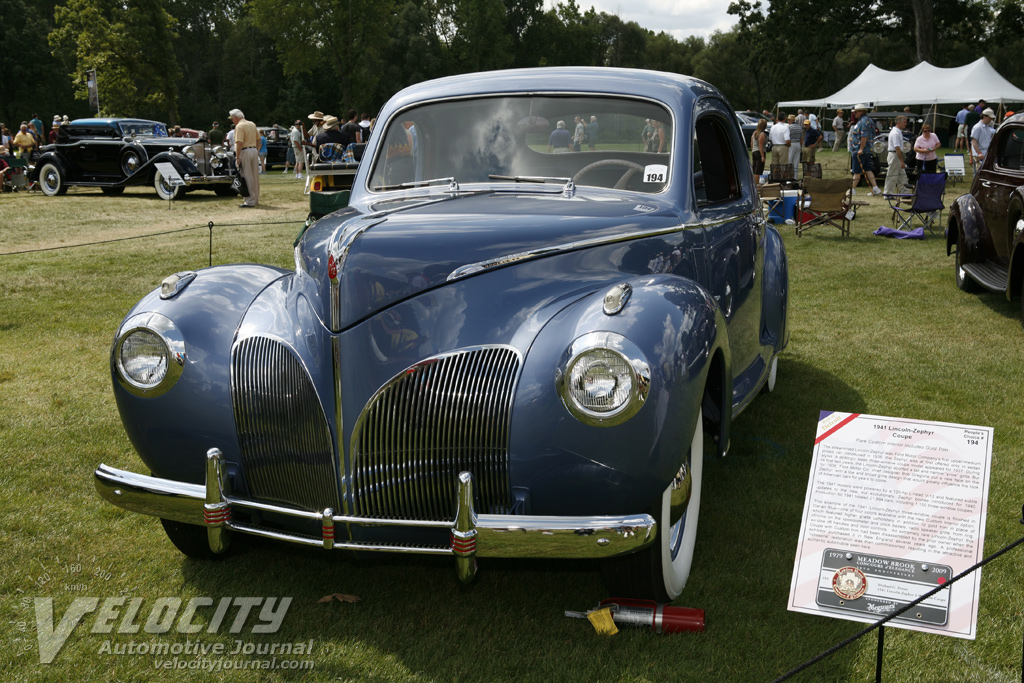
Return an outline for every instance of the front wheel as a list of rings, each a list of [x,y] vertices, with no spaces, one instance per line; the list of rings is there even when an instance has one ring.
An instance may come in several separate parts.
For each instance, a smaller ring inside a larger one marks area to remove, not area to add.
[[[651,511],[657,522],[657,536],[653,544],[636,553],[606,561],[602,568],[606,585],[613,596],[653,600],[663,603],[670,602],[680,595],[687,581],[691,566],[699,512],[702,475],[703,445],[703,416],[699,414],[687,455],[678,475],[653,505]],[[685,507],[678,519],[673,522],[673,502]],[[688,497],[679,500],[688,491]]]
[[[161,172],[158,169],[154,174],[154,178],[153,185],[159,198],[163,200],[171,200],[175,199],[180,195],[181,186],[174,186],[170,185]]]
[[[204,560],[215,560],[224,556],[212,551],[209,546],[207,527],[189,524],[167,519],[161,518],[161,522],[168,537],[176,548],[189,558]]]
[[[59,168],[53,162],[48,162],[44,164],[40,170],[38,178],[39,187],[43,194],[47,196],[58,196],[67,193],[67,187],[64,182],[63,176]]]

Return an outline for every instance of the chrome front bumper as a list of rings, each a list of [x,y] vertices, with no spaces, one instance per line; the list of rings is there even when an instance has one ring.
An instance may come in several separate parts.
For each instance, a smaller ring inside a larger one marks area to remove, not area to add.
[[[228,175],[206,175],[194,176],[185,174],[183,178],[186,185],[221,184],[229,184],[234,181],[234,176]]]
[[[468,583],[476,574],[476,557],[603,558],[632,553],[652,543],[656,534],[656,523],[650,515],[558,517],[477,514],[473,507],[473,481],[469,472],[460,473],[454,522],[383,519],[336,515],[330,507],[318,512],[272,505],[231,496],[221,451],[212,448],[207,455],[205,486],[132,473],[101,464],[95,472],[95,484],[100,496],[126,510],[206,527],[212,551],[221,552],[227,548],[231,531],[330,549],[450,555],[456,559],[458,577]],[[381,527],[428,528],[447,529],[450,533],[450,544],[443,547],[429,547],[335,541],[335,529],[337,524]],[[254,526],[232,519],[232,509],[279,514],[319,522],[321,529],[320,538]]]

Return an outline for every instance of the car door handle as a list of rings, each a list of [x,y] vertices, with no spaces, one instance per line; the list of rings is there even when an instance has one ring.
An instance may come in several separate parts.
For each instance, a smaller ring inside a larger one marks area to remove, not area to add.
[[[988,181],[982,181],[982,186],[986,188],[991,188],[994,184]]]

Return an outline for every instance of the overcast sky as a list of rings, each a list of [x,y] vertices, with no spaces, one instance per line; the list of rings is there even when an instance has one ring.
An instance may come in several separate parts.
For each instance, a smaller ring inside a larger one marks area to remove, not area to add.
[[[634,21],[642,27],[658,33],[663,31],[680,41],[691,35],[696,35],[707,38],[716,30],[728,31],[738,18],[727,14],[730,0],[576,0],[582,12],[591,6],[598,12],[618,15],[625,22]],[[546,0],[546,6],[550,8],[556,5],[559,0]]]

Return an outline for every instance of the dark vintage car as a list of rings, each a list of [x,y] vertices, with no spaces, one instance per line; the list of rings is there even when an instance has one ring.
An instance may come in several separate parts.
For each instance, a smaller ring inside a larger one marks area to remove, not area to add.
[[[279,126],[272,126],[268,127],[259,127],[258,129],[261,135],[265,136],[267,140],[267,152],[266,165],[268,169],[275,166],[284,166],[287,158],[287,152],[289,145],[288,130]]]
[[[997,130],[984,160],[974,177],[970,193],[961,196],[952,204],[947,232],[947,253],[955,254],[955,282],[963,291],[976,292],[982,289],[1004,293],[1008,300],[1022,296],[1022,322],[1024,322],[1024,114],[1018,114],[1005,120]]]
[[[44,146],[31,177],[46,196],[64,195],[71,186],[100,187],[105,194],[121,194],[127,186],[151,184],[161,199],[174,199],[182,193],[198,189],[215,191],[218,195],[231,196],[235,193],[230,184],[236,175],[233,154],[225,148],[211,147],[206,141],[183,137],[169,137],[165,123],[140,119],[107,118],[103,119],[79,119],[69,123],[67,141]],[[175,185],[160,171],[163,163],[170,164],[184,183]]]
[[[551,68],[468,74],[418,84],[397,93],[383,109],[352,183],[350,205],[311,224],[296,242],[294,271],[259,265],[233,265],[171,275],[132,309],[117,330],[111,353],[112,384],[122,420],[147,475],[100,465],[94,479],[103,498],[130,511],[158,516],[174,544],[191,557],[223,552],[234,534],[251,534],[329,549],[416,553],[453,557],[461,580],[473,578],[479,557],[600,558],[613,593],[666,601],[678,596],[688,576],[697,527],[705,429],[718,456],[729,451],[731,423],[761,391],[774,388],[778,355],[787,344],[787,259],[780,235],[764,218],[732,108],[712,85],[675,74],[599,68]],[[569,152],[560,129],[582,113],[598,116],[602,131],[597,151]],[[670,142],[667,153],[637,152],[634,133],[653,118]]]

